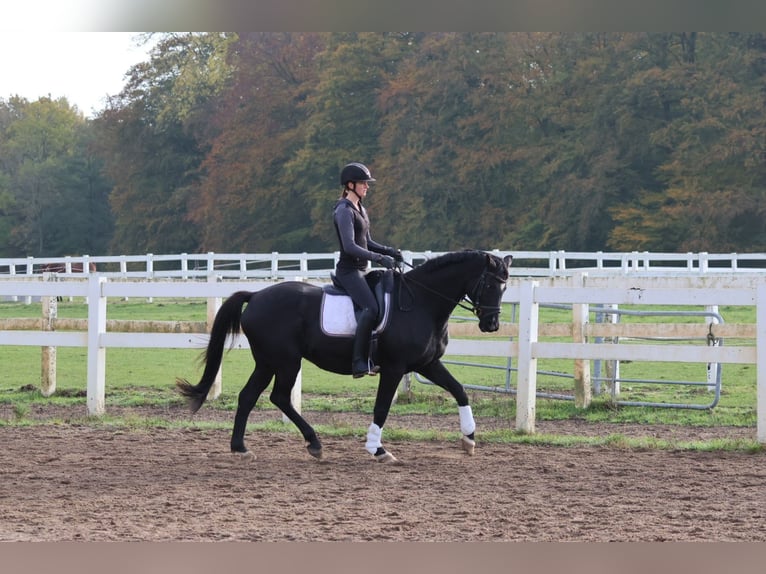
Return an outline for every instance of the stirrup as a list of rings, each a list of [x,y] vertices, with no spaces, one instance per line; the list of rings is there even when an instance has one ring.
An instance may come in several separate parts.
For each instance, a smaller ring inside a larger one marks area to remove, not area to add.
[[[356,371],[353,368],[355,366],[352,366],[352,373],[353,378],[360,378],[366,375],[373,376],[377,375],[381,368],[377,365],[372,364],[372,361],[368,360],[366,363],[366,367],[360,370]]]

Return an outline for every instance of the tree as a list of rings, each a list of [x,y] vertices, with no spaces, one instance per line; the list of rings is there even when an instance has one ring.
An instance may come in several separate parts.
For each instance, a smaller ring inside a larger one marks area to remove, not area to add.
[[[429,33],[418,36],[407,41],[408,48],[380,95],[383,130],[381,134],[381,170],[387,181],[385,195],[372,198],[385,214],[381,221],[382,230],[393,242],[423,249],[448,249],[464,247],[494,247],[515,199],[513,193],[508,193],[507,173],[513,166],[510,104],[514,96],[509,88],[509,36],[498,34]]]
[[[4,107],[0,145],[3,160],[0,172],[0,209],[4,215],[1,231],[6,237],[5,250],[9,255],[57,255],[90,252],[102,246],[109,236],[109,214],[105,198],[106,183],[100,175],[88,145],[89,125],[82,115],[63,98],[56,100],[42,98],[32,103],[17,98]]]
[[[389,72],[394,68],[398,58],[395,35],[372,33],[334,33],[323,35],[324,49],[316,56],[317,76],[316,88],[307,94],[305,105],[307,117],[303,127],[301,147],[289,159],[284,167],[285,176],[292,185],[299,181],[300,194],[297,198],[310,225],[305,229],[304,245],[316,249],[337,249],[336,235],[332,225],[332,209],[340,193],[339,173],[345,164],[354,161],[362,162],[374,170],[379,153],[379,140],[381,121],[377,98]],[[376,207],[374,200],[368,207],[374,214]]]
[[[316,72],[313,61],[323,45],[318,34],[282,33],[254,33],[242,36],[231,47],[230,60],[235,72],[231,88],[224,93],[211,119],[218,132],[201,167],[202,176],[192,193],[190,217],[201,229],[201,244],[205,250],[282,251],[309,249],[311,224],[302,194],[303,184],[287,165],[300,148],[307,119],[305,100],[316,83]]]
[[[77,126],[77,152],[65,159],[62,181],[70,183],[62,186],[61,203],[57,210],[47,217],[46,229],[54,248],[50,253],[54,255],[71,254],[103,254],[111,239],[114,222],[109,203],[111,184],[102,174],[103,163],[98,156],[94,138],[93,124],[88,121]]]
[[[763,145],[766,127],[761,110],[763,105],[765,43],[762,34],[694,34],[693,55],[686,35],[674,42],[665,37],[666,59],[675,63],[667,69],[655,71],[654,76],[676,94],[662,104],[668,121],[651,134],[655,145],[668,151],[666,159],[656,168],[664,190],[662,197],[650,190],[644,190],[639,204],[615,206],[614,212],[617,223],[610,236],[610,244],[623,249],[638,235],[642,236],[639,248],[718,251],[739,250],[762,250],[766,245],[766,171],[763,166]],[[653,210],[641,209],[652,204]]]
[[[364,161],[378,180],[365,203],[374,221],[373,236],[410,249],[509,248],[582,250],[750,250],[766,244],[763,103],[766,43],[763,34],[673,33],[327,33],[165,34],[149,62],[135,67],[125,88],[96,123],[109,177],[115,182],[110,201],[117,221],[112,249],[139,251],[241,250],[245,251],[336,249],[330,214],[339,192],[338,173],[347,161]],[[0,202],[10,183],[0,178]]]
[[[231,70],[226,60],[228,46],[235,34],[164,34],[153,50],[150,61],[136,65],[130,70],[128,82],[121,93],[109,101],[107,109],[96,120],[106,171],[114,183],[110,198],[115,217],[115,232],[111,249],[129,252],[173,252],[196,249],[199,244],[198,231],[188,218],[190,191],[198,178],[200,165],[209,148],[210,126],[205,118],[214,109],[217,98],[230,79]]]

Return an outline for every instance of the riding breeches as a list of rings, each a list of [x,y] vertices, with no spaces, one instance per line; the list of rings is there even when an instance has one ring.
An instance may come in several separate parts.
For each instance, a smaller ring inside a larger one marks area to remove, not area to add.
[[[375,297],[367,283],[364,272],[356,269],[351,270],[336,268],[335,276],[337,280],[346,290],[355,304],[362,309],[368,308],[373,312],[373,316],[376,316],[378,312],[378,306]]]

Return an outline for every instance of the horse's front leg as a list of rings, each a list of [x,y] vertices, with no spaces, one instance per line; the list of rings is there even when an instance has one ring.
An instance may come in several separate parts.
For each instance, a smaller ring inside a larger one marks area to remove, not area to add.
[[[365,447],[375,460],[382,463],[395,463],[399,460],[382,446],[382,429],[387,419],[394,396],[399,383],[404,373],[398,371],[393,373],[389,370],[383,369],[380,374],[380,378],[373,413],[373,420],[368,429]]]
[[[460,428],[463,436],[461,438],[461,445],[464,451],[469,455],[473,455],[475,450],[475,422],[465,389],[455,378],[439,360],[437,360],[418,370],[417,372],[438,386],[448,391],[455,399],[458,405]]]

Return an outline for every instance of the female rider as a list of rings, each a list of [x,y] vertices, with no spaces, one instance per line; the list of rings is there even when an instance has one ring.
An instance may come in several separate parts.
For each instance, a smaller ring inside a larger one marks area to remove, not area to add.
[[[389,269],[393,268],[396,261],[402,261],[402,256],[399,250],[375,242],[370,235],[370,222],[362,201],[366,196],[369,189],[369,183],[376,181],[364,164],[354,162],[346,165],[341,172],[340,181],[343,191],[334,208],[333,220],[340,246],[340,257],[335,270],[336,279],[346,289],[352,300],[361,310],[357,317],[357,325],[353,347],[352,362],[352,374],[355,379],[367,374],[376,375],[380,368],[369,359],[370,340],[378,312],[378,306],[374,295],[364,276],[370,261]]]

